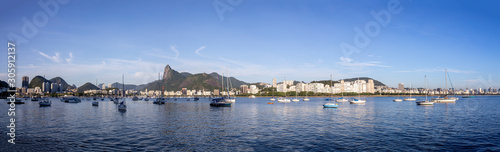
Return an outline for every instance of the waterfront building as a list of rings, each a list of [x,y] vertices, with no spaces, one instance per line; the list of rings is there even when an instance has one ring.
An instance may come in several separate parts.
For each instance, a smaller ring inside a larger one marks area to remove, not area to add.
[[[219,90],[220,89],[214,89],[214,94],[212,95],[219,96],[220,95]]]

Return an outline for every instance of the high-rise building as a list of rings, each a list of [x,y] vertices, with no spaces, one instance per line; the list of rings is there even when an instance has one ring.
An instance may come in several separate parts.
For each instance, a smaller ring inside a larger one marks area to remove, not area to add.
[[[112,88],[112,84],[110,83],[108,83],[108,88]]]
[[[29,77],[27,76],[23,76],[22,79],[22,87],[27,88],[29,87]]]
[[[399,83],[398,86],[398,90],[403,91],[404,89],[404,83]]]
[[[245,94],[249,92],[248,85],[241,85],[240,88],[243,94]]]
[[[51,87],[49,82],[45,82],[43,83],[42,84],[42,92],[49,93],[50,93]]]
[[[366,88],[367,86],[366,90],[367,89],[366,91],[369,93],[375,93],[374,83],[373,79],[369,79]]]
[[[273,78],[272,87],[275,88],[277,87],[277,79],[275,78]]]
[[[106,89],[106,85],[104,84],[103,84],[101,89],[104,89],[102,90]]]
[[[53,83],[49,86],[52,86],[49,88],[51,88],[49,92],[51,93],[55,93],[60,89],[58,87],[60,86],[56,83]]]

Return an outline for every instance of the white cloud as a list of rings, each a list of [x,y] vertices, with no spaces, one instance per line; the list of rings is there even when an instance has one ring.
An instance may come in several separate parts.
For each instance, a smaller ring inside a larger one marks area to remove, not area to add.
[[[205,49],[206,46],[203,46],[201,47],[195,51],[196,54],[200,56],[202,56],[200,53],[201,50]]]
[[[60,58],[58,51],[57,53],[56,51],[55,56],[50,56],[40,51],[37,51],[39,54],[47,58],[48,59],[53,61],[54,62],[61,63],[62,61]]]
[[[389,67],[391,66],[382,65],[381,62],[377,61],[359,62],[352,61],[354,60],[350,58],[340,57],[341,62],[337,62],[337,63],[345,68],[350,69],[356,70],[360,70],[366,67]]]
[[[69,58],[65,59],[67,63],[71,64],[72,60],[73,60],[73,56],[71,52],[69,54]]]

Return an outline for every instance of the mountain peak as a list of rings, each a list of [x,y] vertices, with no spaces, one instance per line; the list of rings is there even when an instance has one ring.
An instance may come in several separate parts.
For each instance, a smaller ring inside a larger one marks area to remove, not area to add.
[[[171,68],[168,64],[167,64],[164,70],[163,78],[164,80],[169,78],[170,77],[169,74],[170,74],[172,69]]]

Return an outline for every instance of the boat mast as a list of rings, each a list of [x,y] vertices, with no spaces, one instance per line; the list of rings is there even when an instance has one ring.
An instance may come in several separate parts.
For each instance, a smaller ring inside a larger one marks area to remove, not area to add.
[[[286,77],[285,75],[284,80],[285,78],[284,84],[285,98],[286,99],[287,90]]]
[[[412,91],[412,83],[410,79],[410,91],[409,89],[410,93],[410,97],[411,99]]]
[[[445,95],[449,94],[448,93],[447,82],[447,69],[445,69]]]
[[[330,75],[330,88],[332,88],[332,75]],[[332,99],[333,89],[331,89],[330,99],[330,103]]]
[[[224,85],[223,80],[224,80],[223,76],[224,78],[223,67],[222,65],[221,68],[221,74],[222,72],[221,79],[221,89],[220,93],[222,97],[222,92],[224,89],[223,90]]]
[[[426,101],[428,101],[427,97],[428,93],[427,84],[426,74],[425,77],[425,82],[426,90],[425,89],[426,96]]]
[[[122,97],[125,97],[124,82],[124,74],[122,74],[122,88],[123,90]]]
[[[227,66],[226,68],[227,78],[226,76],[227,81],[226,86],[227,84],[227,91],[228,97],[230,100],[229,87],[229,74]]]

